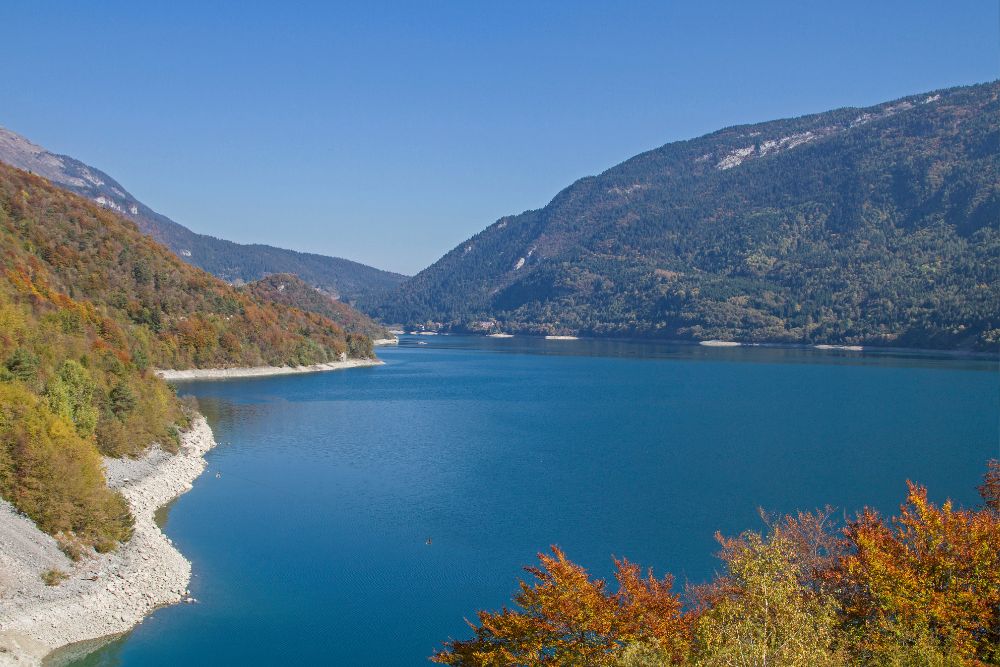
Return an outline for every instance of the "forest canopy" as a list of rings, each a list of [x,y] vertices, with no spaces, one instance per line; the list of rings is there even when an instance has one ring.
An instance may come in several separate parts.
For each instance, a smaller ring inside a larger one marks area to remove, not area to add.
[[[667,144],[565,188],[546,207],[503,218],[466,241],[383,299],[374,311],[383,321],[464,331],[501,331],[526,333],[807,344],[840,344],[996,351],[1000,343],[1000,82],[918,95],[864,109],[841,109],[803,117],[728,128],[699,138]]]
[[[136,456],[154,443],[173,451],[190,418],[170,387],[154,374],[154,368],[176,368],[314,364],[348,356],[369,357],[372,353],[370,338],[348,333],[326,317],[255,297],[180,261],[166,248],[139,232],[133,223],[27,173],[0,164],[0,444],[0,495],[30,517],[46,532],[106,550],[130,534],[131,518],[122,498],[106,487],[100,456]]]

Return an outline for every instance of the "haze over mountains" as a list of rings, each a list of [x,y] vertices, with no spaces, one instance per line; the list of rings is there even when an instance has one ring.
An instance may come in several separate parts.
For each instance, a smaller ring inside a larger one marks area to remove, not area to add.
[[[74,158],[53,153],[9,130],[0,127],[0,161],[44,177],[58,186],[96,202],[133,220],[141,230],[167,246],[187,262],[232,283],[250,282],[274,273],[294,273],[307,282],[334,297],[349,302],[369,300],[403,282],[405,276],[344,259],[294,251],[260,244],[241,244],[194,232],[144,205],[109,175]]]
[[[597,176],[583,178],[558,194],[545,208],[503,218],[461,244],[380,302],[373,313],[384,321],[456,330],[731,340],[753,342],[861,344],[996,350],[1000,341],[1000,241],[997,226],[1000,215],[1000,83],[991,83],[925,93],[863,109],[847,108],[796,118],[728,128],[696,139],[671,143],[633,158]]]

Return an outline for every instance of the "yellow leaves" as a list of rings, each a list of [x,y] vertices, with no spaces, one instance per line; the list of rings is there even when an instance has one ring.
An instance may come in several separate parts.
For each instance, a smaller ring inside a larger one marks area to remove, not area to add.
[[[115,445],[118,455],[137,453],[156,440],[170,445],[169,427],[183,417],[175,397],[163,382],[131,365],[130,345],[141,354],[146,346],[143,339],[130,337],[119,323],[87,302],[78,302],[63,293],[51,292],[47,300],[40,299],[42,282],[34,279],[29,263],[0,274],[0,361],[4,362],[0,392],[0,495],[9,500],[47,532],[73,535],[82,542],[106,550],[129,534],[130,519],[123,499],[106,488],[94,435],[114,382],[126,377],[140,397],[142,410],[134,410]],[[102,332],[121,346],[115,347],[99,337]],[[18,289],[3,277],[22,282]]]
[[[51,533],[73,533],[100,548],[109,548],[116,540],[127,538],[131,529],[131,519],[122,498],[107,488],[99,455],[91,444],[78,436],[73,424],[52,414],[45,403],[20,384],[0,383],[0,463],[0,495],[12,501],[44,530]]]
[[[52,419],[48,425],[48,437],[55,441],[64,441],[73,437],[75,430],[71,423],[64,419]]]
[[[7,269],[6,276],[14,287],[22,293],[34,296],[40,299],[46,299],[47,289],[44,285],[40,286],[36,284],[29,272],[25,267],[18,267],[15,269]]]
[[[777,533],[766,540],[758,533],[746,533],[736,540],[723,540],[722,556],[726,563],[728,574],[716,584],[717,593],[708,609],[697,618],[695,634],[695,662],[700,665],[765,665],[808,666],[841,663],[835,646],[837,637],[833,599],[800,581],[801,572],[793,543]]]
[[[5,352],[7,348],[13,348],[23,342],[27,325],[27,318],[24,309],[7,303],[0,296],[0,353]]]

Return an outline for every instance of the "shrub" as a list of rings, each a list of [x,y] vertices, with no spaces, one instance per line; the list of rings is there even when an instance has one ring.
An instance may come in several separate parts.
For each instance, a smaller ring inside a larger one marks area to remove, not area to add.
[[[61,570],[53,568],[46,571],[41,575],[43,582],[48,586],[56,586],[69,577],[69,575]]]

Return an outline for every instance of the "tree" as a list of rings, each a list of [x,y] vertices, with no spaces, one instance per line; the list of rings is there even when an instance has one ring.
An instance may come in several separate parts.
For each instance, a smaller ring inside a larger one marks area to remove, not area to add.
[[[803,584],[795,544],[776,532],[766,539],[757,533],[749,532],[730,540],[717,535],[722,547],[721,557],[726,565],[726,573],[700,594],[708,604],[697,620],[694,647],[695,664],[709,666],[744,667],[774,665],[789,667],[843,664],[837,648],[838,639],[836,607],[833,599]]]
[[[853,633],[860,660],[879,660],[896,652],[900,646],[923,645],[943,655],[953,655],[969,662],[1000,662],[1000,519],[991,509],[971,510],[955,509],[949,500],[939,507],[928,501],[926,489],[911,483],[899,516],[887,525],[874,511],[866,510],[844,530],[852,549],[830,572],[844,606],[845,626]]]
[[[121,420],[136,407],[137,399],[133,390],[124,382],[119,382],[114,386],[109,395],[110,409],[113,414]]]
[[[6,361],[5,366],[7,369],[15,378],[24,382],[28,382],[34,378],[40,363],[40,359],[38,355],[27,349],[19,346]]]
[[[474,640],[449,642],[431,659],[442,664],[474,666],[612,665],[616,667],[659,667],[680,663],[705,667],[791,667],[819,665],[882,665],[894,667],[976,667],[1000,663],[1000,512],[996,509],[1000,464],[992,460],[980,490],[987,506],[976,510],[955,509],[949,501],[938,507],[928,501],[925,489],[911,483],[899,516],[888,522],[867,509],[838,533],[831,508],[773,519],[766,516],[767,533],[747,532],[736,538],[719,538],[725,571],[710,583],[688,588],[689,610],[671,592],[671,578],[642,577],[638,565],[615,560],[619,592],[612,594],[554,546],[552,556],[540,554],[541,567],[526,568],[538,582],[521,582],[521,591],[514,599],[522,611],[479,612]]]
[[[93,403],[95,387],[91,375],[78,361],[66,360],[59,369],[58,374],[47,384],[46,393],[51,410],[74,424],[79,434],[86,437],[93,434],[98,420],[98,412]]]
[[[367,359],[374,357],[374,349],[372,339],[365,335],[352,333],[347,335],[347,352],[349,358],[360,359]]]
[[[1000,513],[1000,460],[993,460],[988,462],[988,470],[984,477],[984,482],[979,488],[980,493],[984,500],[986,507],[990,509],[996,513]]]
[[[583,568],[569,561],[558,547],[552,546],[552,555],[538,554],[542,566],[524,568],[538,580],[532,584],[522,581],[514,601],[523,611],[478,612],[479,626],[472,625],[477,637],[468,641],[451,641],[431,658],[437,663],[468,666],[615,665],[631,644],[640,643],[679,663],[689,642],[689,624],[682,614],[680,598],[671,592],[672,578],[656,579],[650,570],[644,578],[638,566],[624,559],[614,561],[619,590],[609,594],[604,580],[592,580]]]
[[[41,529],[53,534],[70,534],[102,551],[110,550],[120,540],[127,539],[132,529],[132,520],[125,498],[107,487],[99,455],[90,443],[80,437],[72,423],[52,413],[46,403],[20,385],[0,384],[0,495],[9,500],[34,520]]]

